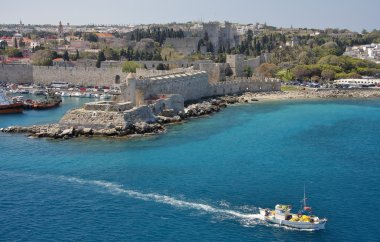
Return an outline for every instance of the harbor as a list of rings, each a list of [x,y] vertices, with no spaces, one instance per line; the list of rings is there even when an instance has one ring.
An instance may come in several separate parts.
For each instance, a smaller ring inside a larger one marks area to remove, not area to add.
[[[378,198],[377,160],[370,157],[380,157],[376,144],[378,137],[377,126],[379,101],[375,99],[333,99],[329,100],[285,100],[233,105],[209,117],[195,119],[182,125],[171,125],[164,134],[129,140],[108,138],[59,140],[47,139],[31,139],[19,134],[0,133],[0,146],[2,153],[0,184],[4,204],[17,198],[20,204],[11,209],[7,204],[2,217],[11,222],[6,226],[14,229],[21,221],[28,227],[35,226],[54,235],[43,233],[24,233],[31,238],[45,240],[49,236],[71,238],[78,238],[75,234],[68,235],[65,229],[50,225],[59,213],[61,223],[70,223],[79,234],[85,232],[89,240],[96,239],[106,240],[118,234],[122,238],[143,235],[132,228],[146,228],[147,223],[156,240],[171,235],[184,240],[191,236],[213,239],[221,234],[230,240],[245,240],[264,239],[273,234],[284,240],[332,240],[337,237],[347,240],[355,239],[359,232],[364,241],[376,237],[376,203],[368,203],[367,197]],[[318,216],[329,218],[325,230],[317,232],[302,231],[283,228],[259,219],[259,207],[272,208],[278,203],[298,205],[302,197],[303,179],[305,179],[310,204]],[[31,110],[22,114],[0,116],[0,127],[13,125],[28,126],[58,122],[67,110],[83,106],[84,98],[63,98],[63,105],[56,109],[50,109],[43,112]],[[148,217],[152,216],[165,224],[164,228],[153,220]],[[348,214],[356,218],[349,223],[344,219]],[[8,237],[16,236],[14,230],[9,229]],[[129,225],[126,216],[136,222]],[[109,233],[100,233],[101,228],[106,228]],[[136,209],[147,212],[143,217]],[[369,225],[364,228],[360,225],[365,222]],[[369,189],[356,189],[360,185]],[[40,195],[34,191],[47,191]],[[49,204],[41,205],[48,198]],[[77,210],[77,206],[89,209]],[[336,115],[331,115],[331,110],[335,110]],[[189,225],[198,228],[189,230]],[[92,212],[101,209],[102,213]],[[357,209],[365,206],[369,209]]]

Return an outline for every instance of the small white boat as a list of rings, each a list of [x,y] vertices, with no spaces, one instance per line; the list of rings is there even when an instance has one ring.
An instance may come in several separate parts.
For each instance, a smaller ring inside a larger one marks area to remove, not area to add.
[[[112,96],[109,94],[105,93],[105,94],[100,95],[100,99],[111,99]]]
[[[284,205],[278,204],[275,206],[275,210],[265,209],[260,208],[260,213],[263,217],[265,221],[283,226],[300,229],[310,230],[312,231],[325,229],[325,225],[328,219],[325,218],[321,219],[318,217],[311,214],[311,207],[306,206],[306,200],[305,193],[304,191],[303,208],[298,214],[291,213],[292,206],[288,205]]]
[[[67,92],[62,92],[61,95],[63,97],[71,97],[71,93]]]
[[[37,90],[33,90],[32,93],[34,95],[44,95],[45,93],[45,91],[44,90],[36,89]]]
[[[73,97],[82,97],[82,94],[79,92],[75,92],[70,95]]]

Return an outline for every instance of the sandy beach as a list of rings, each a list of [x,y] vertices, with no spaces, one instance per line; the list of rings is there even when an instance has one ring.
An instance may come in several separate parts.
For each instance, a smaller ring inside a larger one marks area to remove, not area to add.
[[[380,98],[380,89],[313,89],[309,89],[289,91],[271,92],[246,93],[238,97],[239,102],[249,102],[253,99],[260,101],[269,101],[286,100],[290,100],[321,99],[326,99],[349,98]]]

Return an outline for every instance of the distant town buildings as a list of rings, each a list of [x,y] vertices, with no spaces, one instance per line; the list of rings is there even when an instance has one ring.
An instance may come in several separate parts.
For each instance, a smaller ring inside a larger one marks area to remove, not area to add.
[[[380,63],[380,44],[375,44],[373,43],[369,45],[364,45],[349,47],[347,47],[345,52],[344,55],[367,60],[373,61],[377,63]]]

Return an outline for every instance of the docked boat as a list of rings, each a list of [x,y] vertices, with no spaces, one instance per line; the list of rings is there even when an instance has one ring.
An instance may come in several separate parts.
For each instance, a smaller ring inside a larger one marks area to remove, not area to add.
[[[106,93],[105,94],[101,94],[99,98],[102,99],[111,99],[112,96],[110,94]]]
[[[44,100],[28,100],[25,102],[24,103],[24,108],[26,109],[30,109],[41,110],[53,108],[59,106],[59,105],[62,101],[61,96],[53,94],[48,94],[45,98]]]
[[[0,91],[0,114],[5,114],[18,113],[22,113],[23,111],[23,103],[19,102],[14,102],[9,100],[6,96],[4,92]]]
[[[33,90],[32,93],[33,95],[40,96],[45,94],[45,91],[43,90],[35,89],[37,90]]]
[[[290,205],[286,205],[278,204],[275,206],[275,210],[265,209],[260,208],[260,213],[263,217],[265,221],[272,223],[279,224],[280,226],[284,226],[299,229],[311,230],[311,231],[324,229],[326,224],[327,220],[326,218],[320,218],[314,215],[312,215],[311,208],[306,205],[306,197],[304,191],[304,198],[302,201],[302,207],[300,211],[296,214],[291,212],[292,207]]]

